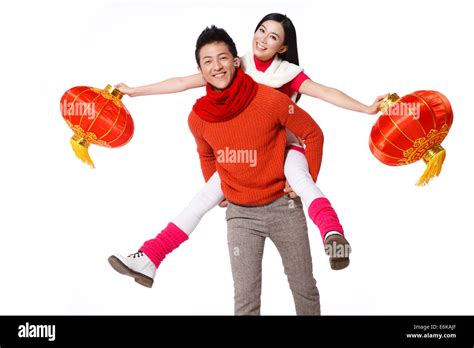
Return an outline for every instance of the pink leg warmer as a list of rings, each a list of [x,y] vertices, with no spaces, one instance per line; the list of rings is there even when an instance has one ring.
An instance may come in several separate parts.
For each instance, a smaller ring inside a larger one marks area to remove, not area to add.
[[[187,234],[180,229],[179,227],[172,223],[169,223],[166,228],[153,239],[146,241],[140,249],[143,253],[149,257],[157,268],[166,256],[168,254],[178,247],[181,243],[185,241],[189,238]]]
[[[319,229],[324,243],[324,238],[327,232],[336,231],[344,235],[344,232],[337,215],[335,211],[332,207],[328,199],[324,197],[320,197],[315,199],[310,205],[308,210],[308,214],[312,220],[316,225]]]

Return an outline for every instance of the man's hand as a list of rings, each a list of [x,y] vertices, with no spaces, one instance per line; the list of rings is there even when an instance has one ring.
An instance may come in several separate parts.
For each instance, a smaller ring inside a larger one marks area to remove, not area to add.
[[[285,187],[284,192],[288,193],[290,198],[295,198],[299,196],[293,191],[293,190],[289,184],[287,180]]]
[[[228,206],[228,201],[225,199],[218,204],[218,206],[223,208]]]

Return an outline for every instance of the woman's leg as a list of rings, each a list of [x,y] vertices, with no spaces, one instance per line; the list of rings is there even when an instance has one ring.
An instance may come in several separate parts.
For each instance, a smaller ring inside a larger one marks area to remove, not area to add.
[[[284,168],[285,175],[290,185],[296,194],[301,197],[308,210],[310,217],[320,230],[321,236],[324,240],[328,233],[333,232],[344,234],[343,228],[339,222],[336,212],[332,208],[328,200],[314,182],[310,174],[306,156],[301,152],[291,148],[287,153]]]
[[[188,206],[159,233],[156,237],[145,242],[138,252],[125,257],[119,254],[115,254],[109,257],[109,262],[115,270],[120,273],[134,277],[137,282],[148,287],[152,286],[156,270],[165,257],[182,243],[187,240],[202,218],[206,213],[224,199],[221,187],[220,179],[216,171],[205,185],[191,201]]]
[[[159,234],[153,239],[146,241],[140,249],[145,254],[149,257],[157,268],[167,254],[179,246],[183,241],[187,240],[189,235],[197,226],[204,215],[211,209],[224,199],[221,187],[220,179],[216,171],[206,184],[191,201],[187,207]]]
[[[204,215],[223,200],[224,196],[221,187],[221,179],[216,171],[206,184],[194,197],[189,204],[172,222],[189,236],[197,226]]]
[[[346,268],[349,263],[349,257],[350,247],[344,236],[344,231],[336,213],[329,201],[313,181],[309,171],[307,160],[303,149],[300,150],[292,148],[287,153],[284,168],[285,175],[290,185],[296,194],[301,197],[308,210],[308,215],[318,228],[326,248],[326,253],[330,256],[331,268],[336,269]],[[348,253],[334,253],[340,249],[348,250]]]

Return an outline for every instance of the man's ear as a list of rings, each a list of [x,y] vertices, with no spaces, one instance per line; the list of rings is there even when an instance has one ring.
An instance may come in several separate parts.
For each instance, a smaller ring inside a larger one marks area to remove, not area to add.
[[[234,63],[234,67],[239,68],[241,63],[241,61],[239,57],[235,57],[233,63]]]
[[[283,45],[283,47],[282,45],[278,51],[279,54],[281,54],[287,51],[288,49],[288,45]]]
[[[197,67],[197,69],[201,74],[202,72],[199,64]]]

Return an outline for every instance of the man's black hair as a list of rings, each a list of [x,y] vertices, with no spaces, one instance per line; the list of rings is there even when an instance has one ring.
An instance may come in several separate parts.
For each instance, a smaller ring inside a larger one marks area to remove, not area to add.
[[[230,52],[234,58],[238,57],[237,52],[236,46],[234,42],[227,32],[223,28],[218,28],[214,25],[210,26],[212,27],[207,27],[199,36],[196,43],[195,56],[198,66],[200,66],[200,49],[205,45],[216,42],[221,42],[225,43],[228,47]]]

